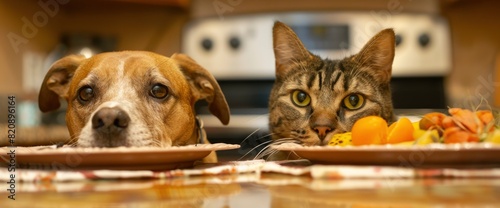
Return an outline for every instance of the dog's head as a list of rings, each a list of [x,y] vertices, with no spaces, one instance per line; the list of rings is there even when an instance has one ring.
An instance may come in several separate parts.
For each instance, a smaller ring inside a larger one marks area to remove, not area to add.
[[[212,75],[188,56],[181,54],[175,54],[169,58],[151,52],[135,51],[125,51],[98,54],[88,59],[82,56],[71,55],[63,58],[54,63],[48,72],[42,84],[39,96],[39,106],[42,112],[46,112],[58,109],[60,105],[59,97],[65,99],[68,104],[66,115],[66,121],[70,135],[77,145],[83,147],[149,146],[175,146],[197,143],[200,136],[193,105],[199,100],[204,100],[208,102],[210,111],[225,125],[229,122],[229,108],[221,89]]]

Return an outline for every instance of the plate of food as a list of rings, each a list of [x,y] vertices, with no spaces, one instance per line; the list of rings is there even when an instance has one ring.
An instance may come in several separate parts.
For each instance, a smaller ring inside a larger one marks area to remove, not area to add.
[[[409,118],[401,117],[389,126],[383,118],[375,116],[370,116],[359,119],[352,128],[351,132],[333,135],[327,146],[304,146],[293,143],[285,143],[278,145],[273,145],[271,148],[282,151],[290,151],[298,156],[309,160],[315,163],[335,164],[370,165],[391,165],[411,167],[446,166],[458,167],[463,166],[500,166],[500,130],[491,111],[474,111],[456,108],[449,108],[449,114],[434,112],[423,115],[417,122],[411,122]]]
[[[162,148],[158,147],[127,147],[105,148],[82,148],[62,146],[64,147],[50,146],[22,147],[11,147],[9,146],[0,148],[0,154],[3,155],[2,166],[14,166],[18,168],[39,169],[64,170],[91,170],[98,169],[121,170],[166,170],[192,167],[195,161],[202,159],[213,151],[236,149],[240,147],[239,145],[219,143],[213,144],[202,144]]]

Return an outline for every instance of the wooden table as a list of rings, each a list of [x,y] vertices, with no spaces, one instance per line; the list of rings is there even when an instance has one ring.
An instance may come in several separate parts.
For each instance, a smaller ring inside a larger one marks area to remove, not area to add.
[[[16,201],[8,199],[5,191],[0,192],[4,198],[0,201],[0,207],[148,207],[280,207],[440,207],[500,207],[500,179],[483,178],[469,179],[438,179],[434,178],[426,179],[373,179],[315,180],[307,176],[293,176],[278,174],[244,174],[238,175],[205,176],[155,180],[102,180],[67,182],[55,182],[21,183],[17,184]]]

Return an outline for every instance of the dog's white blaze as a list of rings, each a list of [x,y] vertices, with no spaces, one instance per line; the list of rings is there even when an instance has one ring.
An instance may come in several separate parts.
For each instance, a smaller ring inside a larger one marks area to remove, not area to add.
[[[108,86],[107,93],[113,93],[113,99],[105,102],[98,106],[96,110],[92,113],[92,117],[98,111],[103,108],[110,108],[119,107],[127,112],[131,109],[130,102],[123,102],[131,99],[126,96],[130,96],[131,91],[129,81],[125,75],[125,67],[126,59],[122,59],[117,66],[115,75],[115,80],[117,80],[113,85]],[[91,121],[89,121],[88,124],[89,126]]]
[[[116,101],[110,101],[106,102],[99,106],[99,109],[106,107],[111,108],[116,107],[120,105],[120,103]]]
[[[121,60],[120,61],[120,62],[118,66],[117,72],[118,72],[117,74],[121,77],[123,77],[124,73],[125,60],[123,59]]]
[[[127,97],[133,92],[133,89],[131,89],[131,84],[129,79],[125,75],[125,64],[127,59],[122,59],[118,65],[117,68],[116,78],[117,82],[115,82],[114,86],[109,86],[114,89],[110,91],[115,92],[114,99],[110,101],[107,102],[109,102],[106,107],[114,107],[118,106],[128,108],[132,107],[130,106],[126,106],[128,105],[122,101],[126,101],[131,99]],[[123,110],[127,110],[129,109],[125,109]]]

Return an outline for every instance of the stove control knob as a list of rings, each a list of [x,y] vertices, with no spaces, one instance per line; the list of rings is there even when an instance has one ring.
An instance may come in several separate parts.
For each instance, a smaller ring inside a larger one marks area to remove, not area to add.
[[[204,38],[201,43],[202,48],[206,51],[210,51],[213,47],[213,41],[209,38]]]
[[[398,46],[402,43],[403,39],[402,35],[398,34],[396,34],[395,38],[395,42],[396,46]]]
[[[426,33],[422,33],[418,38],[418,43],[419,41],[420,46],[424,48],[428,46],[431,40],[430,36]]]
[[[232,49],[235,50],[239,49],[239,48],[241,45],[241,40],[237,37],[231,37],[229,40],[229,44]]]

